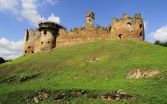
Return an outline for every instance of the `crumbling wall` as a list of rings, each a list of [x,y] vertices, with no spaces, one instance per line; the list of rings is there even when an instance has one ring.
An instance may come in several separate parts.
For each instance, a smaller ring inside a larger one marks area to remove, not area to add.
[[[91,28],[90,29],[88,28],[81,27],[79,28],[74,28],[69,32],[66,31],[62,29],[60,29],[59,34],[59,35],[56,40],[57,40],[56,45],[56,47],[66,46],[69,45],[82,43],[94,41],[99,40],[105,40],[109,38],[110,37],[109,30],[106,28],[102,27],[94,28],[95,29]]]
[[[96,28],[97,36],[97,40],[103,40],[110,39],[110,30],[111,26],[105,27],[101,26],[97,26]]]
[[[125,15],[124,13],[123,18],[118,19],[114,18],[112,21],[111,36],[112,39],[123,39],[138,40],[144,40],[144,26],[143,19],[142,19],[140,14],[136,14],[135,17],[132,18],[130,17],[126,14]]]
[[[35,39],[34,48],[34,52],[40,52],[41,50],[41,43],[40,45],[41,39],[41,35],[40,31],[36,30],[35,31]]]
[[[34,49],[35,39],[34,35],[35,37],[35,32],[31,29],[27,30],[25,32],[24,47],[24,54],[26,55],[27,54],[34,53]]]

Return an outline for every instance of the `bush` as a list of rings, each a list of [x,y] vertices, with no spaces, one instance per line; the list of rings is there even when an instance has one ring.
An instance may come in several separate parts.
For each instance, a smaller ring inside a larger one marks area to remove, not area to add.
[[[0,64],[5,63],[6,62],[1,56],[0,59]]]
[[[154,44],[162,46],[167,47],[167,42],[165,42],[155,41],[155,43]]]

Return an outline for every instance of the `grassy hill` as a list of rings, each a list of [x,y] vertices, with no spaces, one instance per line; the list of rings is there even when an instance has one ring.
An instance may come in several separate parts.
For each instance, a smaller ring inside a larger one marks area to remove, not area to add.
[[[10,62],[0,65],[0,104],[33,104],[34,102],[42,104],[54,104],[58,103],[79,104],[142,104],[167,104],[167,48],[151,44],[146,42],[136,41],[120,41],[116,40],[114,41],[100,41],[65,47],[55,49],[49,53],[38,53],[19,58]],[[136,69],[145,70],[158,70],[161,72],[157,76],[150,78],[128,79],[127,75],[129,71],[138,70]],[[107,93],[122,90],[132,97],[127,99],[113,100],[104,100],[100,97]],[[36,99],[41,95],[43,100]]]

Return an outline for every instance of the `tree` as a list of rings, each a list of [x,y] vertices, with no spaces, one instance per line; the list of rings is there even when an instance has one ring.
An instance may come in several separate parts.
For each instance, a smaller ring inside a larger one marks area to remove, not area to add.
[[[155,41],[155,43],[154,44],[162,46],[167,47],[167,42],[165,42]]]
[[[0,64],[5,63],[6,62],[1,56],[0,59]]]

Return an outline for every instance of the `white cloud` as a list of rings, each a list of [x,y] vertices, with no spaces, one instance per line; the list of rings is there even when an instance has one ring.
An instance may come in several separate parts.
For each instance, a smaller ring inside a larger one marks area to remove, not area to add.
[[[17,5],[18,5],[19,1],[20,0],[0,0],[0,10],[2,11],[7,9],[8,10],[14,10]]]
[[[165,26],[164,26],[158,29],[154,32],[151,33],[151,34],[155,40],[163,41],[161,42],[167,41],[167,25]]]
[[[49,18],[48,16],[48,21],[54,22],[60,24],[60,18],[55,16],[54,16],[53,12]]]
[[[18,57],[24,54],[22,53],[23,51],[23,40],[17,41],[11,41],[5,38],[0,38],[0,51],[1,49],[0,53],[0,57],[2,57],[6,59],[13,59]]]
[[[38,23],[43,20],[48,20],[43,18],[42,19],[41,15],[38,10],[39,9],[39,5],[43,3],[42,2],[41,0],[0,0],[0,11],[5,11],[7,10],[12,12],[17,16],[15,17],[20,19],[19,20],[22,18],[27,20],[36,25]],[[43,0],[43,2],[46,2],[48,4],[54,4],[58,1],[56,0]],[[53,19],[53,17],[54,16],[54,17],[56,21],[53,22],[60,23],[60,18],[55,16],[54,15],[52,15],[51,15]]]
[[[26,20],[30,21],[31,24],[35,24],[35,25],[39,22],[43,20],[48,20],[53,22],[60,23],[60,18],[55,16],[54,15],[52,12],[51,16],[47,19],[41,18],[41,15],[38,10],[39,9],[39,5],[43,5],[42,2],[46,2],[44,3],[48,5],[50,4],[54,4],[58,1],[56,0],[0,0],[0,12],[4,12],[8,11],[13,13],[19,20]],[[11,41],[5,38],[0,38],[0,57],[2,57],[6,59],[12,59],[22,55],[23,49],[23,41]]]
[[[144,27],[146,31],[148,27],[148,22],[144,22]]]
[[[22,0],[21,3],[22,10],[21,11],[21,16],[23,16],[23,17],[31,22],[36,24],[40,22],[42,19],[38,11],[37,10],[37,0]]]

